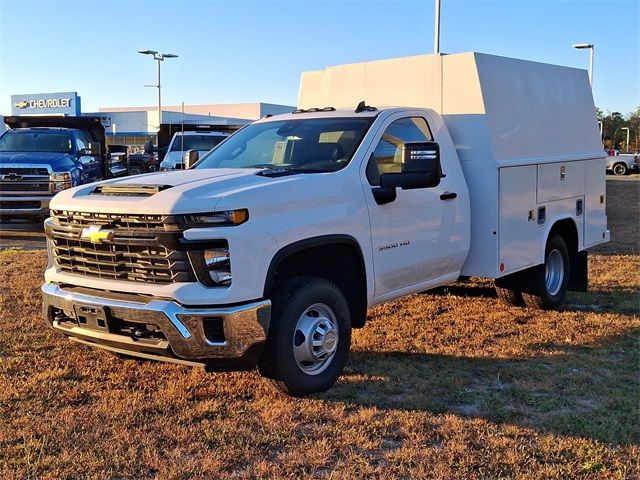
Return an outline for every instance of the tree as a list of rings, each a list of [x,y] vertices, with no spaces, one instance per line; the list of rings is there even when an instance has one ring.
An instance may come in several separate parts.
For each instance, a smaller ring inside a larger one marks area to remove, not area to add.
[[[640,106],[634,111],[624,116],[619,112],[607,112],[605,115],[601,109],[596,108],[596,114],[598,121],[602,123],[603,144],[605,148],[612,148],[618,150],[638,151],[639,147],[640,133]],[[626,128],[629,128],[629,145],[626,144],[627,135]]]

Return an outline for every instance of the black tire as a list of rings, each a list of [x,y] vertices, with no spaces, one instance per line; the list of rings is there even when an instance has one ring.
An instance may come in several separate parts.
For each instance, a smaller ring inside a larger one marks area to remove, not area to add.
[[[622,163],[616,163],[613,167],[613,173],[617,176],[623,176],[627,174],[627,168],[626,164]]]
[[[293,396],[302,396],[327,390],[335,383],[347,361],[351,337],[351,319],[348,304],[343,294],[336,285],[324,279],[312,277],[296,277],[276,286],[273,298],[272,316],[266,343],[258,365],[260,373],[271,380],[280,391]],[[322,345],[313,347],[305,353],[318,362],[300,360],[301,352],[311,345],[310,338],[322,338]],[[327,353],[330,349],[332,353],[324,357],[324,361],[312,355]],[[306,327],[312,334],[305,337],[303,331]],[[322,330],[327,324],[333,328]],[[325,332],[324,336],[319,337],[321,331]],[[319,324],[314,327],[309,327],[315,323]]]
[[[131,176],[135,175],[139,175],[145,173],[141,166],[137,165],[131,165],[128,170],[128,174]]]
[[[516,306],[521,307],[525,305],[523,298],[522,293],[518,291],[506,288],[495,286],[495,290],[498,298],[500,300],[504,303],[512,306]]]
[[[545,251],[545,263],[531,270],[530,278],[535,294],[526,293],[522,293],[523,299],[527,307],[539,309],[550,309],[555,308],[562,304],[568,288],[570,273],[570,261],[569,252],[565,242],[562,236],[555,234],[549,237]]]

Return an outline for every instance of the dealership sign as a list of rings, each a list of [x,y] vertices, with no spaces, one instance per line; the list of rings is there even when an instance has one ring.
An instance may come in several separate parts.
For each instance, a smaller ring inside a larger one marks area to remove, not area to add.
[[[76,92],[60,92],[56,93],[11,95],[12,115],[47,115],[45,114],[77,116],[81,114],[80,107],[80,98]]]

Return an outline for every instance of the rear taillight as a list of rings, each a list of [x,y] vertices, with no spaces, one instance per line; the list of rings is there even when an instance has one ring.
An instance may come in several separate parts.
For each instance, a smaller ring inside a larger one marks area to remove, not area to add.
[[[150,164],[155,165],[157,162],[157,158],[155,154],[156,153],[152,153],[151,155],[150,153],[149,162]]]

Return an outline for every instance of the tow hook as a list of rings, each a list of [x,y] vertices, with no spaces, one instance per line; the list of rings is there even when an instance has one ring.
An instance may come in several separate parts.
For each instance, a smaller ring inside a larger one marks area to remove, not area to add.
[[[153,337],[154,332],[141,327],[137,327],[132,331],[131,335],[134,340],[150,338],[152,335]]]

